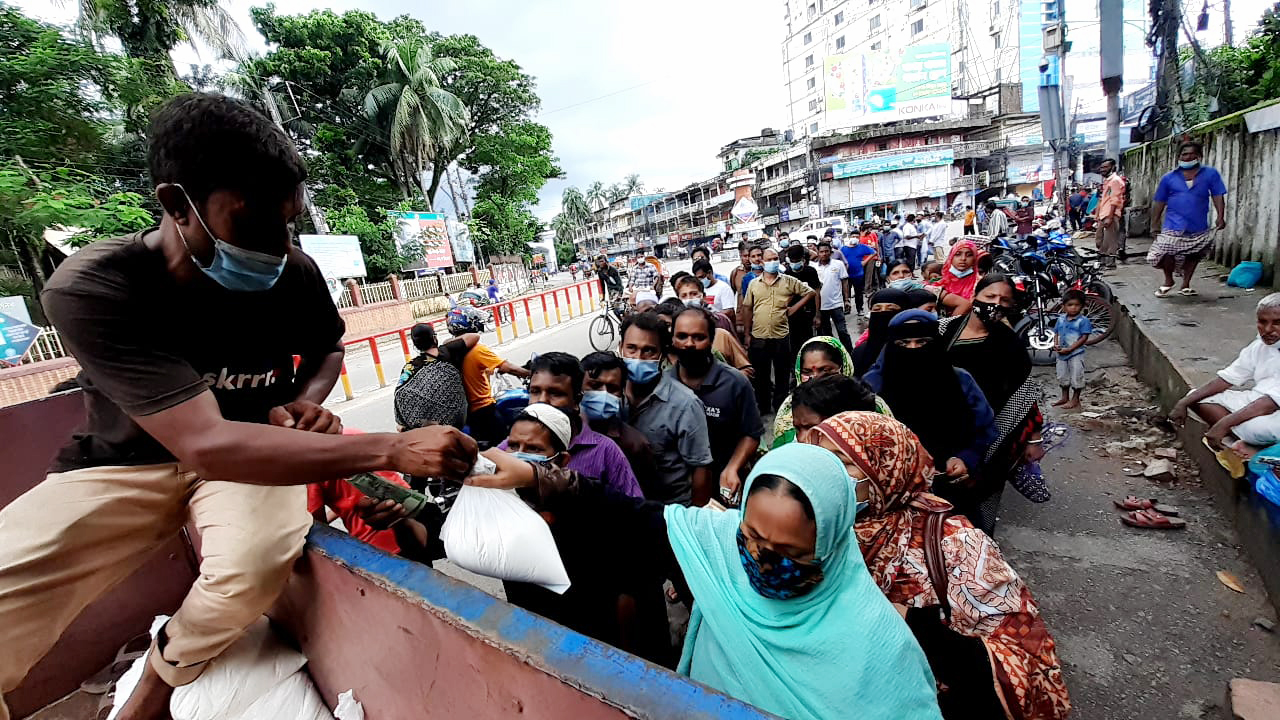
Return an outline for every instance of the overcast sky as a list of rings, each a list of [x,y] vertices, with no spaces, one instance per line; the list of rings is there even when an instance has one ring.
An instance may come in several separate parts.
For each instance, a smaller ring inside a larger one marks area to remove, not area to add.
[[[645,3],[617,3],[595,0],[475,0],[443,3],[436,0],[371,0],[318,3],[313,0],[275,0],[280,14],[304,13],[323,6],[339,12],[358,8],[372,11],[385,20],[404,13],[420,18],[428,28],[445,33],[472,33],[501,57],[516,60],[535,80],[544,105],[539,120],[552,130],[554,150],[567,177],[547,183],[535,213],[547,220],[559,209],[559,194],[568,184],[583,188],[597,179],[608,185],[637,172],[649,190],[674,190],[718,172],[715,154],[725,143],[768,127],[785,128],[785,93],[782,76],[781,47],[784,32],[782,0],[651,0]],[[18,0],[27,13],[63,23],[73,19],[74,0],[53,4],[48,0]],[[1233,0],[1237,39],[1249,33],[1271,0]],[[247,9],[264,1],[223,0],[257,53],[266,50],[261,37],[252,28]],[[1208,36],[1221,38],[1221,0],[1209,2],[1215,21]],[[198,61],[193,50],[175,52],[179,65]],[[1184,0],[1193,24],[1203,2]],[[1067,0],[1069,18],[1072,4],[1095,0]]]

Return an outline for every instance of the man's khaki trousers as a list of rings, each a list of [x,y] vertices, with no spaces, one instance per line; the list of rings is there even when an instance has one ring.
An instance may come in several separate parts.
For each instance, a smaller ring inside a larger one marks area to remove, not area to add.
[[[53,474],[0,511],[0,693],[13,690],[85,607],[143,563],[158,546],[173,536],[190,519],[201,536],[202,556],[199,575],[182,604],[164,628],[162,649],[153,646],[149,661],[162,679],[173,687],[189,683],[275,601],[303,547],[312,518],[306,511],[306,486],[262,486],[228,482],[207,482],[171,463],[160,465],[92,468]],[[8,711],[0,699],[0,720],[8,720]]]

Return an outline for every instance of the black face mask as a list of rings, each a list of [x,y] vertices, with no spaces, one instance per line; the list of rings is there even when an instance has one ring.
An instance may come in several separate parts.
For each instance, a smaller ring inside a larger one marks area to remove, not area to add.
[[[995,303],[974,300],[973,305],[973,312],[981,321],[984,325],[989,327],[999,324],[1005,316],[1006,310],[1005,308]]]
[[[874,311],[870,313],[868,323],[869,334],[878,337],[883,336],[887,331],[890,322],[899,311],[888,310],[890,311]]]
[[[709,370],[714,359],[712,353],[708,350],[702,350],[692,347],[680,348],[675,351],[680,365],[690,372],[696,375],[701,375]]]

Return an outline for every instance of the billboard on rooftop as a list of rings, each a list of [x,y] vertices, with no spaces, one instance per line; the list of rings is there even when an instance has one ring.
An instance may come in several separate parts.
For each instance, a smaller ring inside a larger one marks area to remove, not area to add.
[[[899,47],[887,51],[871,53],[848,53],[829,56],[824,60],[827,127],[849,127],[950,114],[952,110],[951,93],[951,51],[949,43],[928,43]]]

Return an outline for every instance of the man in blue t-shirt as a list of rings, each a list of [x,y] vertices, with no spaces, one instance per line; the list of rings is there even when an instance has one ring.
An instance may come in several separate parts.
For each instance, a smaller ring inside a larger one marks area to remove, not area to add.
[[[853,240],[851,235],[851,241],[839,250],[845,259],[853,298],[858,314],[864,314],[864,304],[862,296],[865,282],[865,264],[868,258],[877,255],[876,249],[864,243]]]
[[[1166,297],[1173,291],[1175,270],[1181,270],[1183,282],[1179,295],[1192,296],[1199,294],[1190,284],[1198,262],[1211,251],[1214,237],[1210,230],[1208,219],[1210,200],[1216,210],[1216,230],[1225,229],[1225,196],[1227,189],[1221,176],[1215,168],[1201,165],[1202,145],[1193,141],[1185,141],[1179,146],[1179,168],[1163,176],[1153,196],[1150,226],[1161,228],[1147,255],[1148,262],[1163,271],[1165,281],[1156,292],[1157,297]]]

